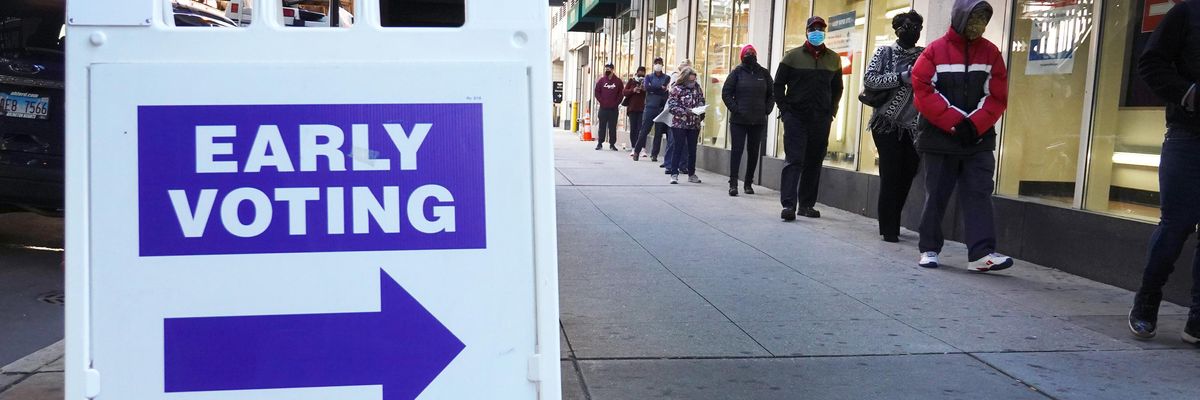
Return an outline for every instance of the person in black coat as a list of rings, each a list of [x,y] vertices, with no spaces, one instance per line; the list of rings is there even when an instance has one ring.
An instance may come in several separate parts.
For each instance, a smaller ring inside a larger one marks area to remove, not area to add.
[[[1128,327],[1135,336],[1142,339],[1153,338],[1156,333],[1158,310],[1163,297],[1163,289],[1185,244],[1200,220],[1200,208],[1196,205],[1200,194],[1200,105],[1198,101],[1200,85],[1200,14],[1200,1],[1188,1],[1175,4],[1151,35],[1138,66],[1139,75],[1159,98],[1166,103],[1167,133],[1162,149],[1159,173],[1161,212],[1161,221],[1153,234],[1143,278],[1128,318]],[[1189,317],[1181,336],[1182,341],[1193,344],[1200,343],[1200,249],[1192,262],[1192,295]]]
[[[869,123],[869,127],[879,154],[879,169],[881,185],[878,201],[879,219],[879,232],[885,242],[899,242],[901,215],[914,179],[918,171],[920,159],[914,144],[916,138],[919,115],[913,104],[912,67],[924,48],[916,46],[923,29],[923,17],[914,10],[894,16],[892,25],[898,39],[895,44],[879,48],[871,60],[864,77],[864,86],[870,90],[888,93],[887,101],[875,108]]]
[[[737,184],[743,150],[748,154],[744,190],[746,194],[754,194],[752,186],[755,172],[761,152],[761,143],[766,131],[767,117],[774,107],[773,92],[773,82],[769,71],[758,63],[756,50],[750,45],[746,45],[741,51],[741,64],[730,73],[722,89],[722,98],[730,113],[730,130],[732,141],[732,152],[730,162],[729,196],[738,196]]]

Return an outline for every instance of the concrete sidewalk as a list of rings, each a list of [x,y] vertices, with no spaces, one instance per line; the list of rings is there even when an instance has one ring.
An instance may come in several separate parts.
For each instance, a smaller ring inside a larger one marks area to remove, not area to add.
[[[60,400],[64,398],[63,383],[63,366],[64,342],[60,341],[0,368],[0,400]]]
[[[1133,293],[1054,270],[1020,262],[1011,270],[990,274],[966,272],[965,246],[955,243],[945,249],[942,269],[926,270],[917,267],[916,234],[905,231],[898,245],[880,241],[874,220],[822,206],[823,218],[784,223],[778,219],[778,192],[760,188],[757,195],[727,196],[726,177],[701,173],[704,183],[672,185],[654,162],[632,162],[626,152],[600,151],[566,133],[556,134],[564,394],[567,399],[934,399],[1057,399],[1200,398],[1200,352],[1178,340],[1187,309],[1164,303],[1159,339],[1143,342],[1129,339],[1124,321]]]

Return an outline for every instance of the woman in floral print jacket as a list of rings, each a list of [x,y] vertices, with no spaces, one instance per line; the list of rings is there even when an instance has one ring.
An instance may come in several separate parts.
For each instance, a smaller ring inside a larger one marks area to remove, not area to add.
[[[673,118],[671,132],[675,139],[672,144],[670,162],[667,166],[667,173],[671,175],[671,184],[678,184],[678,174],[685,173],[689,175],[689,183],[701,183],[696,173],[696,156],[699,133],[704,116],[703,112],[699,113],[694,112],[695,109],[706,105],[704,95],[702,90],[697,82],[697,73],[690,67],[680,71],[679,78],[671,88],[667,106]]]

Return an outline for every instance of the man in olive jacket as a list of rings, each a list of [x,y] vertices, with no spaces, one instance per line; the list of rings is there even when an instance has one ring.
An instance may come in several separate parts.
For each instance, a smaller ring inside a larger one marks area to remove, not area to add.
[[[778,67],[773,85],[777,104],[785,127],[784,142],[786,167],[782,170],[781,200],[783,207],[781,218],[786,221],[793,221],[798,213],[804,217],[819,218],[821,214],[813,208],[816,202],[823,159],[827,151],[831,124],[836,114],[844,90],[841,58],[839,54],[827,48],[824,43],[827,24],[823,18],[815,16],[807,20],[808,39],[804,45],[786,52]]]

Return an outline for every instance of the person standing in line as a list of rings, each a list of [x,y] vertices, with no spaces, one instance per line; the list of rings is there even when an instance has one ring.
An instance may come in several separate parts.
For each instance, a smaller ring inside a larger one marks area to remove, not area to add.
[[[654,72],[646,76],[643,83],[645,91],[645,108],[641,125],[648,133],[653,130],[653,140],[650,156],[652,162],[657,162],[660,154],[663,135],[667,134],[667,124],[655,122],[654,119],[663,112],[667,101],[670,78],[664,71],[663,59],[659,57],[654,60],[653,68]],[[634,145],[634,151],[639,154],[643,153],[648,134],[639,135],[638,140]]]
[[[823,18],[814,15],[806,22],[807,40],[803,46],[787,51],[779,65],[773,85],[773,91],[784,125],[785,166],[782,171],[781,200],[783,207],[781,218],[785,221],[794,221],[797,214],[811,218],[819,218],[820,214],[814,207],[817,199],[822,163],[827,151],[830,130],[833,119],[836,115],[844,88],[841,58],[839,54],[827,48],[824,44],[827,24]]]
[[[1138,66],[1139,74],[1157,96],[1166,103],[1167,132],[1162,148],[1159,168],[1161,220],[1151,238],[1149,253],[1140,288],[1135,296],[1128,319],[1131,332],[1138,338],[1147,339],[1155,337],[1159,307],[1163,297],[1162,290],[1172,272],[1185,243],[1200,221],[1200,108],[1197,103],[1200,75],[1200,1],[1179,2],[1168,12],[1150,37]],[[1187,322],[1181,336],[1182,341],[1192,344],[1200,343],[1200,248],[1192,263],[1192,300]]]
[[[594,96],[600,105],[600,109],[597,115],[599,123],[599,128],[595,150],[601,149],[607,136],[610,150],[615,151],[617,124],[619,116],[619,108],[623,99],[623,83],[616,75],[613,63],[607,63],[604,68],[604,75],[598,79],[594,89]]]
[[[659,168],[668,168],[671,162],[674,139],[672,127],[673,121],[670,110],[665,107],[663,113],[665,117],[667,129],[666,146],[667,150],[663,157],[663,162]],[[689,59],[683,59],[680,63],[676,70],[670,77],[670,82],[674,84],[679,82],[680,77],[680,73],[683,69],[692,67]],[[665,171],[666,174],[670,175],[670,171]],[[668,98],[669,96],[669,89],[668,90]]]
[[[925,166],[926,198],[919,230],[920,267],[937,268],[944,241],[942,223],[949,200],[957,185],[959,208],[964,217],[965,241],[969,249],[969,270],[977,272],[999,271],[1014,266],[1011,258],[995,252],[996,244],[992,198],[994,183],[996,136],[995,125],[1007,108],[1008,93],[1006,64],[999,49],[983,35],[993,14],[993,7],[986,0],[956,0],[952,9],[951,27],[946,34],[929,45],[918,58],[912,73],[915,103],[921,117],[916,147]]]
[[[919,169],[920,159],[914,144],[919,116],[913,104],[912,67],[924,48],[916,46],[923,28],[923,17],[914,10],[894,16],[891,23],[898,39],[895,44],[878,48],[865,72],[864,85],[868,89],[890,93],[885,103],[875,109],[868,125],[879,153],[879,168],[881,187],[878,199],[879,221],[879,232],[884,241],[894,243],[899,242],[901,215],[913,181]]]
[[[752,186],[761,150],[761,143],[766,131],[767,117],[774,107],[773,92],[773,82],[769,71],[758,63],[756,50],[753,46],[747,45],[742,48],[740,56],[742,63],[730,73],[722,89],[722,98],[730,112],[730,129],[732,144],[730,165],[729,196],[738,196],[737,184],[743,150],[747,153],[746,173],[744,180],[744,190],[746,194],[755,194]]]
[[[672,87],[668,101],[668,110],[673,119],[671,127],[673,140],[670,152],[670,163],[667,168],[667,173],[671,176],[670,184],[678,184],[678,174],[685,173],[689,175],[689,183],[702,183],[695,171],[695,160],[701,123],[704,118],[704,113],[697,110],[705,106],[705,100],[703,92],[697,80],[697,75],[691,67],[686,67],[679,72],[679,78]]]
[[[644,142],[645,133],[642,129],[642,123],[646,100],[646,91],[643,84],[646,74],[646,68],[643,66],[639,66],[635,76],[626,82],[623,92],[625,98],[626,112],[628,119],[631,152],[630,156],[635,161],[639,161],[639,155],[641,150],[637,147],[637,143]]]

